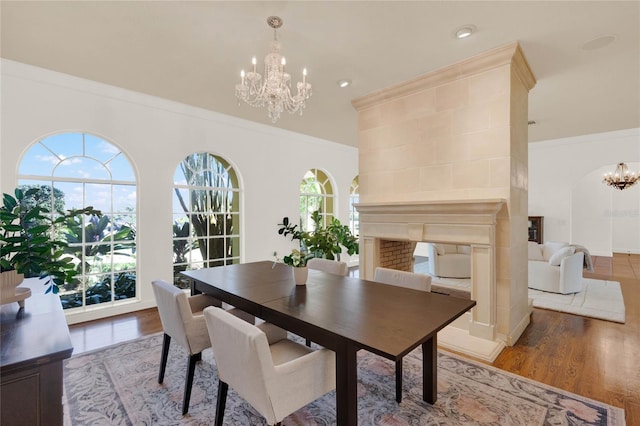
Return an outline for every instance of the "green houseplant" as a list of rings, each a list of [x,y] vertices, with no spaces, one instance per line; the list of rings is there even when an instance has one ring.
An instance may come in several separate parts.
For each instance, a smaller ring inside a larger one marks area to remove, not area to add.
[[[63,211],[57,208],[53,217],[43,201],[46,196],[41,193],[42,188],[35,187],[24,191],[17,187],[12,195],[4,193],[0,210],[0,272],[14,271],[27,277],[38,277],[45,280],[46,292],[58,293],[58,287],[66,282],[71,282],[77,273],[76,265],[73,257],[64,254],[67,244],[62,232],[69,220],[81,215],[95,215],[100,216],[101,212],[90,207],[86,207],[82,209]]]
[[[298,225],[291,224],[288,217],[284,217],[282,223],[278,224],[280,227],[277,232],[285,237],[290,236],[292,240],[299,240],[300,244],[300,252],[305,253],[305,264],[308,259],[315,257],[333,260],[339,260],[341,254],[344,248],[349,255],[359,254],[359,244],[358,239],[354,236],[346,225],[342,225],[338,219],[333,218],[330,224],[325,227],[322,223],[322,217],[319,211],[314,211],[311,216],[314,223],[314,231],[302,231],[298,229]],[[288,262],[283,258],[286,264]]]

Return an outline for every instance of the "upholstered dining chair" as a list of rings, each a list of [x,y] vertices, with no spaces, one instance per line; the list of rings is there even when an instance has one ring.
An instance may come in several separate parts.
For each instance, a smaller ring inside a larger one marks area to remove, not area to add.
[[[311,258],[307,263],[307,267],[310,269],[319,270],[337,275],[348,276],[348,266],[346,262],[332,260],[320,258]]]
[[[210,307],[205,309],[204,313],[219,377],[219,383],[216,408],[215,425],[221,426],[223,422],[227,393],[229,386],[241,397],[254,407],[266,420],[269,425],[279,425],[284,418],[335,388],[335,355],[332,351],[325,349],[314,350],[288,339],[287,332],[269,323],[254,325],[247,323],[217,307]]]
[[[168,282],[161,280],[153,280],[152,285],[164,334],[158,383],[163,383],[170,343],[173,338],[189,353],[188,364],[183,401],[183,415],[188,412],[190,397],[196,362],[201,360],[201,353],[204,349],[209,348],[211,344],[202,311],[208,306],[221,306],[221,301],[213,297],[202,294],[189,296],[182,290]],[[255,318],[247,313],[234,308],[232,313],[239,316],[245,321],[254,322]]]
[[[429,275],[403,271],[379,267],[377,267],[374,276],[374,281],[395,286],[430,292],[431,288],[431,276]],[[402,382],[403,360],[402,358],[396,361],[395,369],[396,375],[396,400],[399,404],[402,399]]]

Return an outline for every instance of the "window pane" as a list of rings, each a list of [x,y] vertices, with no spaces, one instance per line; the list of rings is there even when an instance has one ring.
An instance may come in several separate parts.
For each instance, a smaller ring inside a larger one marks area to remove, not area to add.
[[[90,204],[85,204],[84,197],[84,184],[76,182],[60,182],[57,181],[53,182],[54,192],[54,196],[56,204],[63,203],[65,210],[74,209],[80,209]]]
[[[87,205],[90,205],[97,209],[102,211],[103,214],[110,214],[112,210],[111,184],[89,184],[85,184],[85,201]]]
[[[202,190],[191,190],[190,193],[190,202],[189,207],[192,212],[205,212],[209,211],[208,205],[208,191]]]
[[[62,158],[66,158],[84,155],[83,148],[83,137],[82,133],[63,133],[48,137],[40,142],[58,156]]]
[[[136,207],[136,197],[137,197],[135,185],[112,185],[113,195],[113,206],[114,212],[128,212],[135,211]]]
[[[63,308],[64,309],[78,308],[83,306],[83,291],[84,285],[83,281],[79,280],[75,280],[74,283],[66,284],[62,286],[59,290],[59,294]]]
[[[124,155],[121,153],[106,164],[112,176],[112,179],[118,181],[126,181],[135,182],[136,180],[134,172],[129,162]]]
[[[43,145],[38,143],[28,150],[25,154],[20,164],[19,170],[19,174],[26,175],[51,175],[54,167],[59,163],[60,159],[50,151]]]
[[[189,194],[189,190],[184,188],[179,189],[177,188],[172,191],[173,203],[173,212],[176,213],[185,212],[185,208],[188,211],[190,203]]]
[[[114,296],[115,300],[120,300],[134,298],[136,297],[136,275],[134,271],[128,271],[114,274],[115,283],[114,281]]]
[[[97,161],[104,164],[113,159],[120,151],[117,147],[96,136],[89,134],[85,134],[84,141],[84,155]]]
[[[93,305],[112,301],[112,278],[110,273],[106,274],[92,275],[86,276],[86,286],[85,293],[86,305]]]

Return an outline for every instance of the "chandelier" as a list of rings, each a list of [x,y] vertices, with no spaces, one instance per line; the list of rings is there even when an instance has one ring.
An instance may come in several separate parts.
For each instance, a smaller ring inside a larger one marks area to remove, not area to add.
[[[241,71],[241,83],[236,85],[235,93],[239,104],[241,100],[254,107],[261,107],[266,105],[269,117],[274,124],[284,110],[293,113],[300,111],[301,116],[305,106],[305,102],[311,95],[311,85],[306,82],[307,70],[303,68],[302,81],[297,83],[297,94],[291,95],[291,75],[285,72],[286,61],[280,52],[282,48],[281,44],[277,39],[277,29],[281,27],[283,23],[282,18],[275,16],[267,17],[267,24],[274,29],[274,39],[271,43],[269,52],[264,59],[264,79],[256,70],[256,57],[251,58],[253,70],[249,72]]]
[[[620,190],[623,190],[636,184],[640,178],[640,177],[634,173],[630,173],[626,164],[624,163],[619,163],[616,167],[614,173],[610,172],[604,175],[603,183],[616,188]]]

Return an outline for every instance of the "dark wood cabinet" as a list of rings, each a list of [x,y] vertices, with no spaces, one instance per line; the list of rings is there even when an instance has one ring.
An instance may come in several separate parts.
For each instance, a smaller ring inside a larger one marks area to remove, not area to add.
[[[540,244],[543,243],[543,216],[528,216],[528,241],[534,241]]]
[[[0,306],[0,329],[1,333],[0,350],[0,422],[1,426],[63,425],[62,393],[63,387],[63,360],[70,357],[73,349],[66,321],[59,297],[53,294],[43,294],[44,288],[43,282],[36,278],[26,280],[21,286],[32,288],[32,296],[26,299],[24,308],[19,310],[17,302]]]

